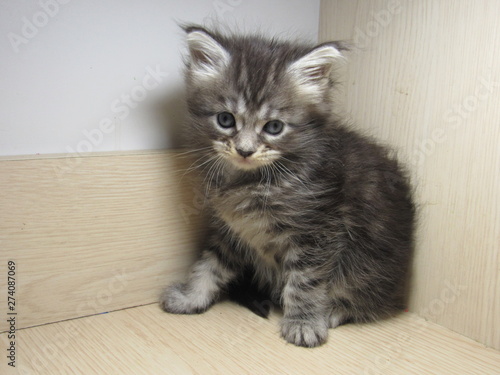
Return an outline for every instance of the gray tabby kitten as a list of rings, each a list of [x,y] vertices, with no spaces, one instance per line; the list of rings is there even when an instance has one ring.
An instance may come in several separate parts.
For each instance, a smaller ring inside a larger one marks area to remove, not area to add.
[[[189,51],[185,73],[189,114],[188,130],[192,149],[196,151],[199,165],[203,171],[210,213],[209,236],[200,258],[194,266],[186,282],[174,284],[166,289],[161,298],[161,306],[167,312],[179,314],[202,313],[227,292],[238,295],[254,288],[284,309],[280,335],[287,341],[298,346],[315,347],[327,341],[328,329],[347,322],[366,322],[390,316],[404,307],[413,236],[414,208],[407,180],[396,161],[388,156],[388,151],[350,130],[332,115],[332,69],[342,57],[340,43],[325,43],[315,47],[252,36],[228,36],[196,26],[185,27]]]

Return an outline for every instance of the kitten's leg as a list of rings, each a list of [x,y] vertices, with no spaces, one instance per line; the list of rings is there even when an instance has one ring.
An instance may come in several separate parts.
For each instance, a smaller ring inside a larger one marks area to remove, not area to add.
[[[195,264],[186,283],[179,283],[171,285],[165,290],[160,299],[160,305],[166,312],[180,314],[188,314],[201,313],[207,310],[218,298],[222,289],[235,277],[235,272],[224,266],[214,252],[205,249],[200,259]]]
[[[307,275],[314,275],[314,271],[309,272],[294,270],[288,273],[286,282],[282,296],[284,308],[284,317],[281,324],[281,335],[287,341],[298,346],[311,347],[319,346],[325,342],[328,336],[329,320],[331,310],[330,299],[328,295],[327,286],[322,280],[309,277]]]

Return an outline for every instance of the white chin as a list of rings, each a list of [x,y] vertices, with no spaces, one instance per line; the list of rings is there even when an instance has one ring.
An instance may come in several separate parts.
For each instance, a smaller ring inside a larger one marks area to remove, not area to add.
[[[254,160],[249,159],[237,158],[232,158],[231,161],[232,165],[239,169],[244,170],[252,170],[258,168],[262,164]]]

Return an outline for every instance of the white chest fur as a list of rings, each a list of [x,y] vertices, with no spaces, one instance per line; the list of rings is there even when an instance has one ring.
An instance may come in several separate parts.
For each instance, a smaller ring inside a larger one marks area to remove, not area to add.
[[[232,230],[244,243],[252,248],[260,257],[264,258],[267,262],[274,263],[274,256],[280,247],[276,241],[280,236],[275,233],[275,219],[263,204],[256,204],[256,200],[263,199],[259,192],[251,191],[245,189],[215,198],[212,202],[218,214]]]

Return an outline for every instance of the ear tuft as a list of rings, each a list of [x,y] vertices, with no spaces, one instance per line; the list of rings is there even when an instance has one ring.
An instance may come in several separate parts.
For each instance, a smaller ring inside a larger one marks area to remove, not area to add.
[[[289,71],[297,85],[297,87],[302,93],[316,96],[324,94],[326,89],[328,89],[330,77],[334,64],[343,57],[339,50],[332,44],[324,44],[317,47],[307,54],[294,62],[289,66]]]
[[[201,29],[192,29],[190,32],[188,29],[187,41],[190,59],[190,69],[199,79],[211,79],[217,77],[229,63],[230,55],[214,38],[205,31]]]

